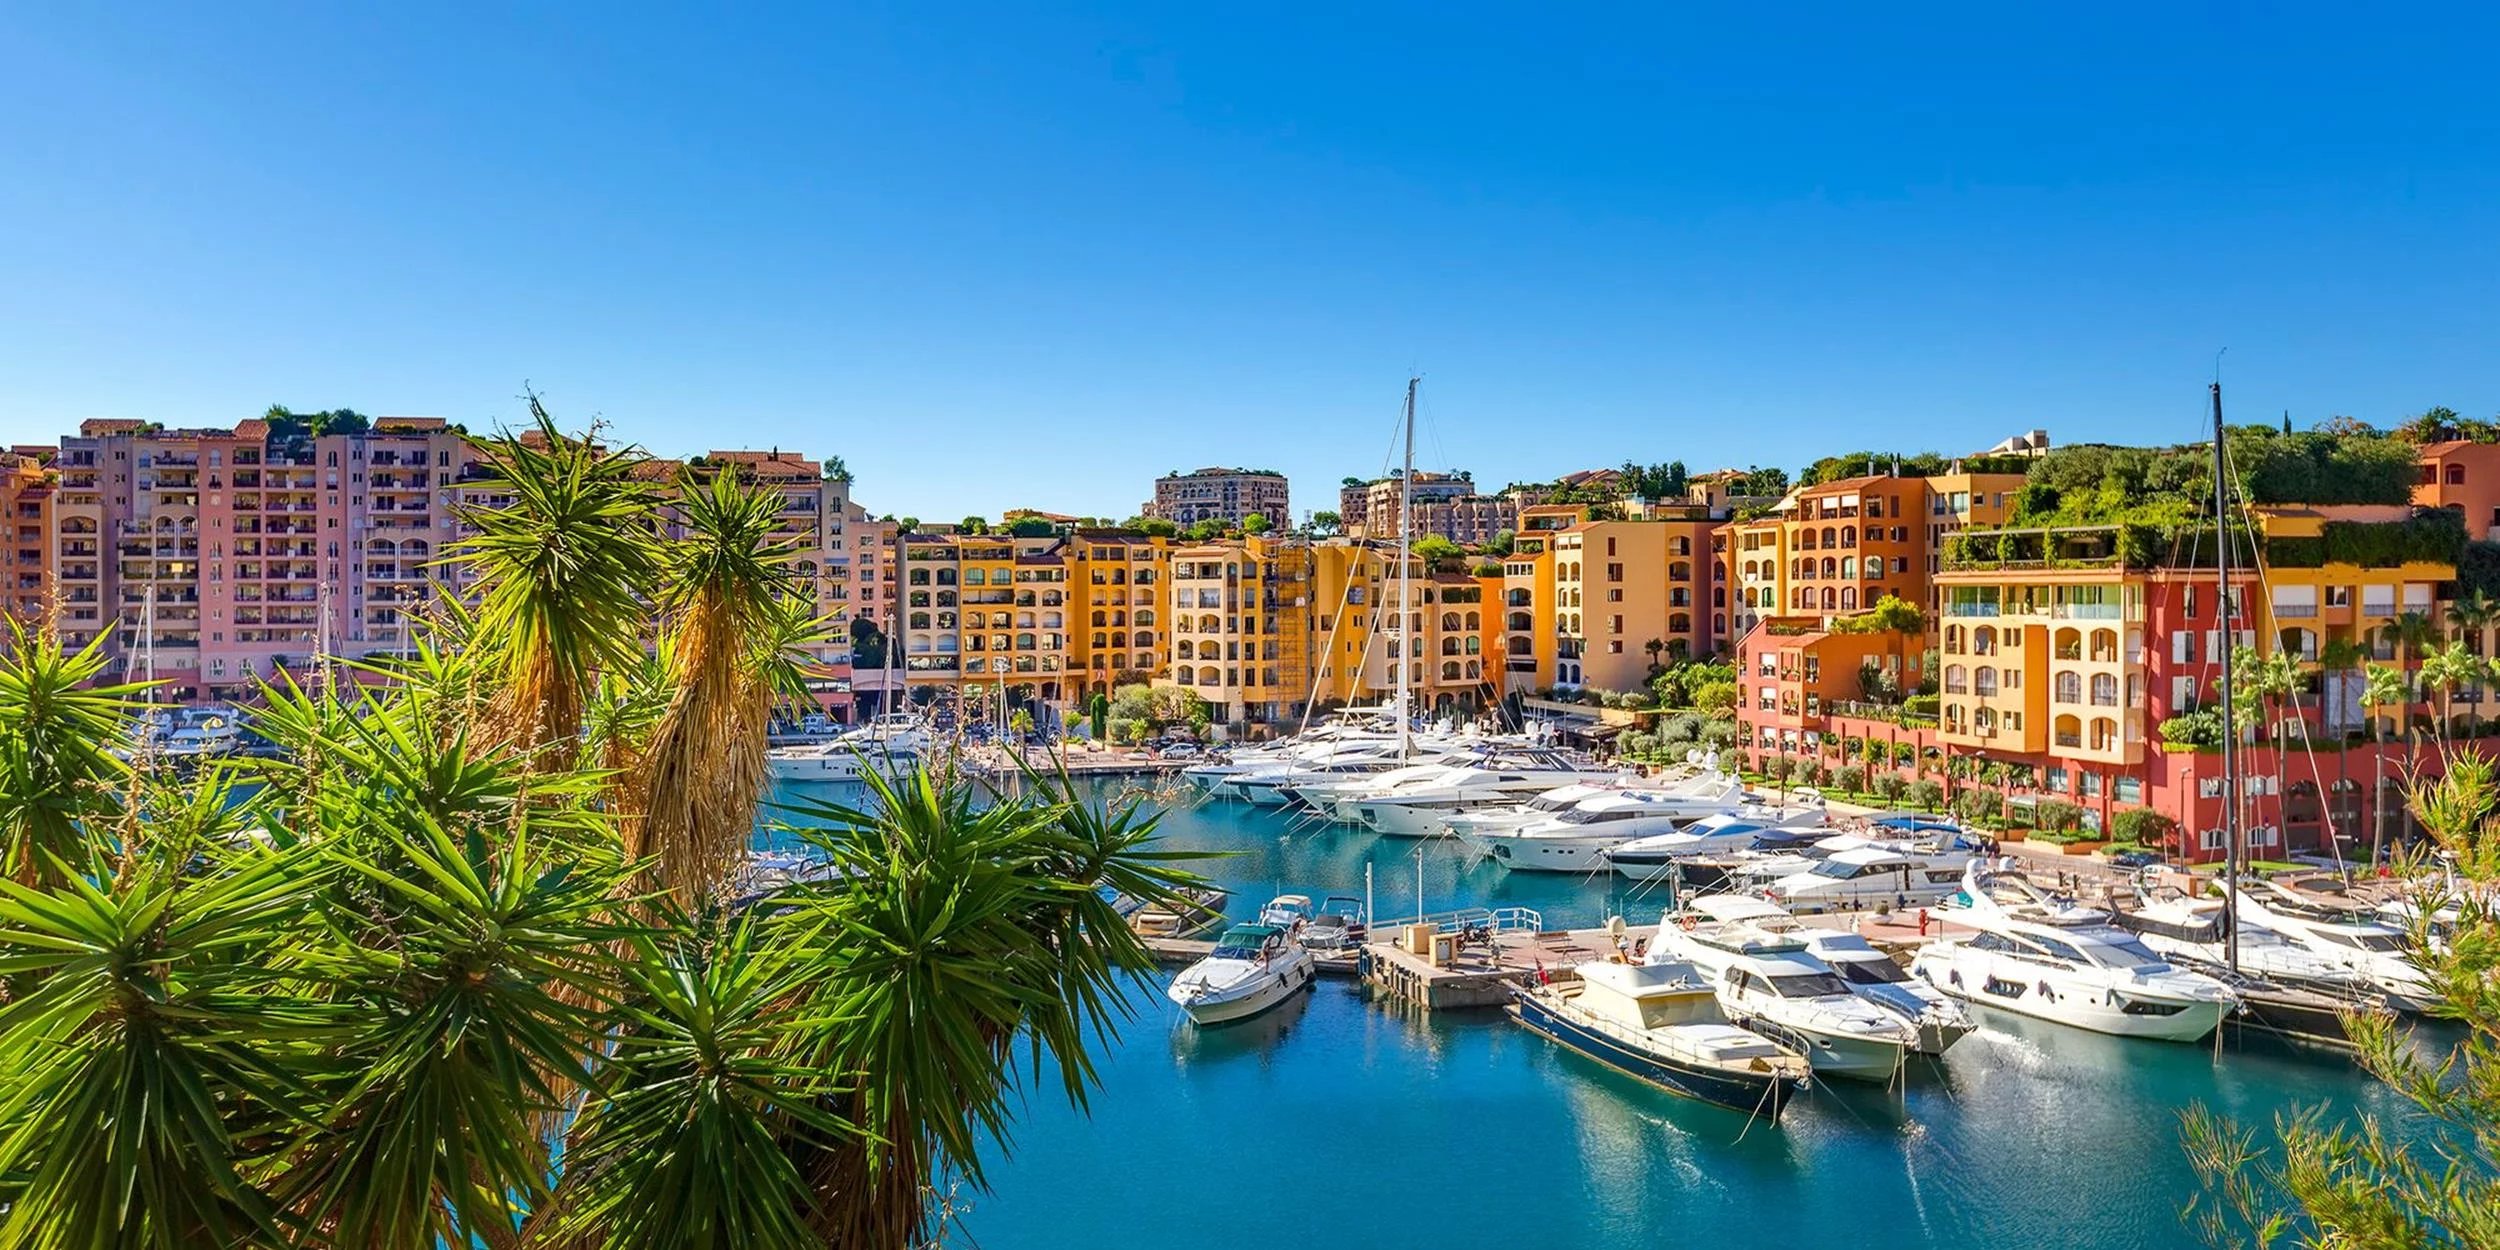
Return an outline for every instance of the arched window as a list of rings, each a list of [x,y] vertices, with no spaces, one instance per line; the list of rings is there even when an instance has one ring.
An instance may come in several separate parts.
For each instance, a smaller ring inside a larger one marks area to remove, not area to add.
[[[1841,545],[1845,548],[1853,548],[1857,545],[1858,533],[1855,526],[1845,526],[1842,530]]]
[[[1997,673],[1993,667],[1983,665],[1975,668],[1973,692],[1977,697],[1989,697],[1998,693]]]
[[[2079,675],[2070,671],[2061,671],[2055,675],[2053,682],[2053,700],[2060,704],[2073,704],[2080,703],[2082,699],[2082,683]]]
[[[1457,662],[1452,661],[1441,664],[1441,676],[1444,681],[1456,681],[1460,679],[1461,665]]]
[[[1856,587],[1842,587],[1840,594],[1840,608],[1844,611],[1854,611],[1858,607]]]
[[[1444,612],[1441,616],[1440,627],[1443,632],[1454,633],[1460,629],[1460,615],[1455,612]]]
[[[1969,694],[1969,680],[1967,668],[1958,664],[1950,664],[1945,667],[1942,677],[1942,691],[1948,694]]]
[[[2113,674],[2102,673],[2093,675],[2090,682],[2091,702],[2094,706],[2109,707],[2119,707],[2118,680]]]

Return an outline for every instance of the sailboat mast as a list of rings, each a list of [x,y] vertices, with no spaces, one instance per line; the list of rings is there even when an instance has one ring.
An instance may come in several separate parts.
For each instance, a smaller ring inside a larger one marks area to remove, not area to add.
[[[1403,417],[1403,465],[1400,480],[1400,529],[1398,549],[1398,587],[1395,637],[1399,642],[1395,658],[1396,716],[1400,759],[1411,755],[1411,729],[1409,717],[1410,667],[1414,641],[1409,625],[1411,594],[1410,564],[1412,548],[1413,518],[1412,481],[1413,477],[1415,406],[1420,377],[1410,377],[1405,397]]]
[[[2220,707],[2223,779],[2223,827],[2226,855],[2224,881],[2226,905],[2226,963],[2235,973],[2239,967],[2238,875],[2242,851],[2236,735],[2233,702],[2233,636],[2231,606],[2228,487],[2221,388],[2218,379],[2210,387],[2213,424],[2213,465],[2217,530],[2217,583],[2219,614]]]

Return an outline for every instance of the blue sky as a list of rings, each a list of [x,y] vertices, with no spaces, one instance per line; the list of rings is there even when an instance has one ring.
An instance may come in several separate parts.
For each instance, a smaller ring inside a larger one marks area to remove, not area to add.
[[[1126,515],[1164,469],[1253,462],[1292,473],[1305,511],[1384,464],[1405,375],[1426,375],[1421,462],[1498,483],[1631,459],[1788,466],[1858,445],[1963,451],[2036,426],[2063,440],[2191,437],[2219,346],[2236,416],[2391,420],[2440,402],[2480,416],[2500,408],[2500,108],[2488,87],[2492,10],[2241,7],[1945,7],[1775,6],[1715,17],[1672,6],[796,6],[792,8],[247,4],[0,7],[0,439],[48,441],[89,415],[222,424],[277,403],[501,421],[530,383],[568,420],[598,417],[659,452],[772,444],[846,456],[870,508],[938,518],[1022,506]]]

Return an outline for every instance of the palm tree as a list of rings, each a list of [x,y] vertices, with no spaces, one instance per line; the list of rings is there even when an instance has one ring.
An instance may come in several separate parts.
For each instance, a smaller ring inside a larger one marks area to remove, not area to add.
[[[2416,731],[2408,708],[2414,696],[2412,684],[2404,670],[2389,664],[2372,663],[2365,670],[2364,700],[2375,710],[2393,705],[2404,724],[2409,766],[2414,752]],[[2373,818],[2372,862],[2374,866],[2379,862],[2384,845],[2386,771],[2383,747],[2378,754],[2380,764],[2372,796]]]
[[[2488,654],[2486,633],[2495,619],[2500,619],[2500,603],[2495,603],[2484,591],[2477,589],[2464,592],[2450,602],[2443,616],[2452,636],[2469,643],[2476,654]]]
[[[2435,733],[2443,751],[2451,726],[2454,692],[2461,685],[2479,681],[2486,671],[2483,661],[2471,652],[2464,642],[2458,641],[2431,652],[2423,662],[2420,675],[2425,689],[2438,693],[2440,711]]]
[[[1147,850],[1158,817],[1075,797],[1063,777],[1025,776],[1038,801],[994,802],[965,783],[924,773],[891,784],[871,773],[872,810],[810,804],[800,812],[825,826],[802,834],[829,853],[829,884],[790,898],[841,926],[817,956],[831,964],[811,1004],[822,1016],[849,1024],[826,1032],[809,1066],[846,1075],[855,1084],[835,1105],[848,1122],[865,1129],[798,1157],[804,1173],[842,1201],[817,1208],[815,1228],[835,1245],[902,1249],[922,1242],[933,1174],[942,1166],[978,1185],[983,1177],[978,1145],[1001,1134],[1022,1090],[1014,1044],[1054,1060],[1063,1094],[1080,1107],[1096,1078],[1084,1040],[1130,1014],[1121,983],[1154,967],[1153,955],[1116,912],[1111,896],[1163,897],[1192,880]]]
[[[506,433],[481,446],[489,470],[511,494],[509,505],[461,507],[458,515],[478,532],[459,541],[444,562],[474,573],[478,635],[494,639],[494,653],[503,664],[491,730],[496,737],[529,746],[557,767],[570,760],[588,693],[599,669],[633,665],[644,651],[645,606],[659,570],[655,497],[636,471],[646,459],[635,451],[611,452],[588,438],[566,436],[533,395],[529,400],[534,429],[519,435]]]
[[[111,748],[130,741],[129,721],[147,684],[96,684],[111,661],[104,632],[79,651],[69,651],[55,632],[30,627],[9,616],[6,652],[0,652],[0,872],[25,885],[56,884],[85,865],[78,822],[101,806],[130,770]]]
[[[794,627],[785,608],[795,547],[776,540],[781,497],[771,490],[751,488],[727,471],[700,482],[689,469],[681,478],[677,514],[688,536],[669,547],[661,606],[666,615],[671,701],[654,731],[642,770],[642,821],[628,831],[627,852],[635,859],[655,855],[659,882],[690,908],[729,876],[752,836],[758,800],[769,781],[766,753],[775,686],[769,666],[784,658],[775,628]]]
[[[1123,983],[1152,961],[1098,886],[1153,900],[1191,883],[1136,807],[1079,802],[1064,779],[1034,778],[1020,794],[974,794],[963,781],[919,775],[880,790],[877,814],[817,808],[830,875],[780,889],[743,913],[690,917],[665,895],[636,898],[604,772],[552,766],[527,744],[442,725],[456,693],[430,684],[459,668],[420,658],[405,682],[350,696],[272,688],[256,724],[282,748],[245,797],[216,769],[192,779],[101,787],[73,827],[75,863],[116,862],[110,889],[79,874],[29,885],[0,879],[0,964],[13,980],[0,1028],[0,1244],[42,1249],[269,1245],[321,1250],[430,1250],[438,1245],[899,1250],[920,1240],[935,1166],[979,1182],[981,1157],[1045,1070],[1080,1107],[1096,1078],[1085,1047],[1124,1017]],[[40,800],[43,772],[0,769],[0,805]],[[0,658],[0,688],[45,655],[24,647]],[[93,740],[115,742],[129,724],[103,709]]]

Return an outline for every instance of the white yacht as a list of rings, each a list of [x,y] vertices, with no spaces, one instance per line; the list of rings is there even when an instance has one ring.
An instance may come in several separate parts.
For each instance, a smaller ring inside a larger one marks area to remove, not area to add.
[[[1605,851],[1605,858],[1619,876],[1643,882],[1667,879],[1696,857],[1730,854],[1751,848],[1766,832],[1787,828],[1822,828],[1821,810],[1790,814],[1784,824],[1780,815],[1751,806],[1739,811],[1716,813],[1669,831],[1636,838]]]
[[[1755,923],[1767,906],[1758,900],[1713,896],[1693,900],[1688,909],[1666,915],[1646,957],[1652,962],[1690,962],[1710,980],[1729,1019],[1803,1052],[1819,1074],[1887,1083],[1900,1073],[1906,1056],[1918,1041],[1917,1030],[1902,1017],[1859,996],[1828,964],[1811,954],[1794,932],[1779,932]],[[1781,922],[1789,919],[1775,908],[1767,908]]]
[[[2162,954],[2195,963],[2225,964],[2229,963],[2231,919],[2221,899],[2191,898],[2172,890],[2147,895],[2137,907],[2114,914],[2116,924],[2138,935],[2145,945]],[[2370,980],[2339,959],[2319,953],[2253,920],[2238,921],[2237,957],[2242,970],[2273,982],[2344,995],[2370,989]]]
[[[1941,911],[1946,921],[1977,930],[1972,936],[1931,941],[1914,955],[1910,971],[1945,994],[2041,1019],[2112,1035],[2185,1042],[2208,1037],[2237,1002],[2233,990],[2214,978],[2175,966],[2110,921],[2109,914],[2034,888],[2017,874],[1998,872],[1973,860],[1962,891]]]
[[[1794,932],[1806,944],[1807,950],[1830,966],[1855,994],[1907,1021],[1915,1031],[1917,1053],[1940,1055],[1976,1028],[1976,1022],[1963,1004],[1910,975],[1901,963],[1875,947],[1860,934],[1829,929],[1801,927]]]
[[[1699,971],[1687,963],[1659,962],[1644,965],[1592,962],[1579,965],[1575,979],[1520,990],[1510,1013],[1525,1026],[1559,1044],[1671,1092],[1777,1120],[1788,1098],[1811,1081],[1807,1059],[1772,1039],[1731,1025]]]
[[[1556,787],[1523,802],[1458,811],[1442,817],[1438,825],[1441,834],[1467,840],[1475,833],[1513,830],[1573,809],[1584,800],[1627,788],[1607,781],[1584,781]]]
[[[1313,956],[1300,942],[1301,931],[1313,912],[1308,897],[1286,894],[1269,902],[1256,923],[1237,925],[1226,931],[1211,954],[1178,974],[1166,994],[1198,1024],[1216,1024],[1246,1019],[1270,1009],[1309,984],[1317,976]]]
[[[1523,800],[1578,781],[1630,780],[1622,774],[1598,773],[1551,753],[1546,758],[1494,761],[1449,767],[1436,776],[1419,778],[1339,800],[1338,810],[1345,819],[1393,837],[1427,837],[1440,835],[1445,818],[1462,810]]]
[[[1735,811],[1743,801],[1742,783],[1732,778],[1721,778],[1718,786],[1708,792],[1614,791],[1585,799],[1569,810],[1511,830],[1480,830],[1465,838],[1509,869],[1524,871],[1589,872],[1609,869],[1604,853],[1642,836],[1677,831],[1682,825],[1711,815]]]
[[[1922,907],[1945,899],[1957,892],[1974,853],[1957,847],[1931,848],[1886,842],[1837,850],[1805,870],[1777,878],[1763,888],[1763,896],[1794,912],[1847,911],[1869,910],[1882,903],[1901,908]]]
[[[2368,913],[2311,901],[2281,887],[2264,882],[2242,882],[2237,894],[2237,919],[2246,924],[2266,928],[2364,978],[2401,1011],[2418,1013],[2438,1004],[2440,997],[2423,968],[2414,960],[2414,943],[2409,934],[2373,919]]]

